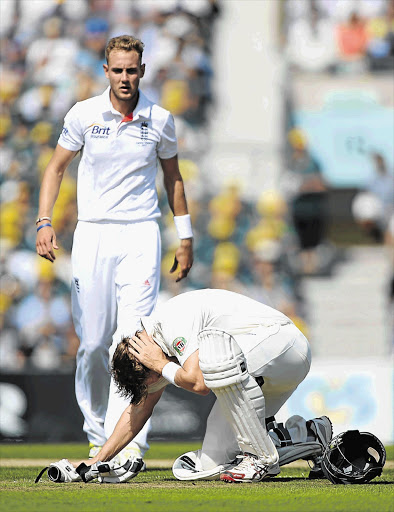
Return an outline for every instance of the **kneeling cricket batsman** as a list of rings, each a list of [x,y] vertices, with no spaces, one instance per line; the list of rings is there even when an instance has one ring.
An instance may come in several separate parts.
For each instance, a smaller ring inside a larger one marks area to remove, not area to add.
[[[318,470],[319,457],[332,436],[331,421],[325,416],[306,421],[299,416],[292,416],[285,425],[276,423],[274,416],[308,374],[311,362],[311,353],[308,341],[291,320],[277,310],[239,294],[224,290],[204,289],[189,292],[176,296],[157,308],[153,315],[141,319],[141,329],[133,336],[123,338],[113,356],[111,370],[121,396],[129,398],[130,402],[120,418],[111,436],[96,457],[72,465],[65,459],[51,465],[48,471],[49,478],[55,481],[95,480],[112,483],[124,482],[136,476],[144,467],[143,459],[130,459],[122,466],[116,466],[112,460],[138,433],[150,417],[167,384],[171,384],[204,396],[213,391],[217,399],[208,418],[206,433],[201,450],[184,454],[174,462],[173,474],[180,480],[217,479],[227,482],[257,482],[280,473],[280,466],[298,459],[312,460]]]

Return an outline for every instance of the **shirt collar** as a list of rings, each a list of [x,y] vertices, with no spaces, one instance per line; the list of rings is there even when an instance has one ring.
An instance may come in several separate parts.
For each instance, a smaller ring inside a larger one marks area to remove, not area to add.
[[[139,88],[139,98],[136,106],[133,112],[133,121],[141,117],[145,118],[149,118],[150,116],[151,103],[142,91]],[[104,112],[110,112],[116,115],[121,115],[113,106],[110,99],[110,87],[109,85],[102,95],[104,103]]]

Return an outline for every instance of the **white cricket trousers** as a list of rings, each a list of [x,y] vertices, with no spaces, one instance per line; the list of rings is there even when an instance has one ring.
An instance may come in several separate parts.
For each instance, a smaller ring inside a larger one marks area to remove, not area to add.
[[[254,377],[264,377],[264,382],[262,389],[265,401],[265,417],[274,416],[284,404],[307,375],[310,369],[311,359],[310,345],[305,337],[293,323],[269,328],[261,327],[256,330],[255,335],[260,335],[262,341],[245,355],[248,372]],[[232,427],[225,417],[217,400],[208,418],[206,432],[199,457],[201,462],[202,469],[207,470],[234,459],[239,450],[238,444]],[[249,335],[235,335],[234,338],[242,348]]]
[[[156,221],[149,221],[134,223],[96,223],[79,221],[75,230],[72,254],[72,312],[75,329],[80,341],[80,345],[77,355],[77,361],[75,385],[77,401],[84,417],[83,427],[89,441],[99,447],[108,439],[103,429],[108,403],[110,383],[109,362],[109,349],[116,331],[119,343],[121,335],[134,334],[140,317],[150,315],[155,306],[159,290],[160,278],[161,245],[159,228]],[[149,423],[134,441],[141,446],[143,452],[148,448],[146,440]]]

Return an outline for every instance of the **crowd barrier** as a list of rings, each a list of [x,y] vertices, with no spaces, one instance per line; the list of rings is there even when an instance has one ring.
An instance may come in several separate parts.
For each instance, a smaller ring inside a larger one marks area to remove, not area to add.
[[[368,359],[314,360],[309,374],[277,415],[277,421],[284,421],[291,415],[298,414],[307,419],[327,414],[332,421],[335,435],[350,429],[371,432],[376,435],[386,444],[394,444],[393,405],[393,370],[390,359]],[[0,379],[0,441],[59,442],[83,442],[87,439],[82,431],[83,419],[76,402],[74,392],[74,376],[70,374],[1,374]],[[206,420],[214,401],[213,393],[204,397],[193,394],[169,385],[153,412],[150,440],[188,441],[202,439],[205,431]]]
[[[0,441],[7,442],[16,441],[39,442],[85,442],[86,437],[82,430],[83,418],[76,402],[74,391],[74,376],[70,374],[0,374]],[[203,439],[206,421],[214,400],[213,394],[206,397],[195,395],[173,386],[168,386],[156,407],[152,419],[152,430],[148,439],[153,440],[186,441]]]

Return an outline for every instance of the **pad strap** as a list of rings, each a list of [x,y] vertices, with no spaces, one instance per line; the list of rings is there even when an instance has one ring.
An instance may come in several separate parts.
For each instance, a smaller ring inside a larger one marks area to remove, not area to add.
[[[294,445],[293,444],[290,434],[288,430],[283,423],[277,423],[274,416],[265,418],[267,431],[273,430],[278,437],[281,444],[279,446],[283,447]]]

